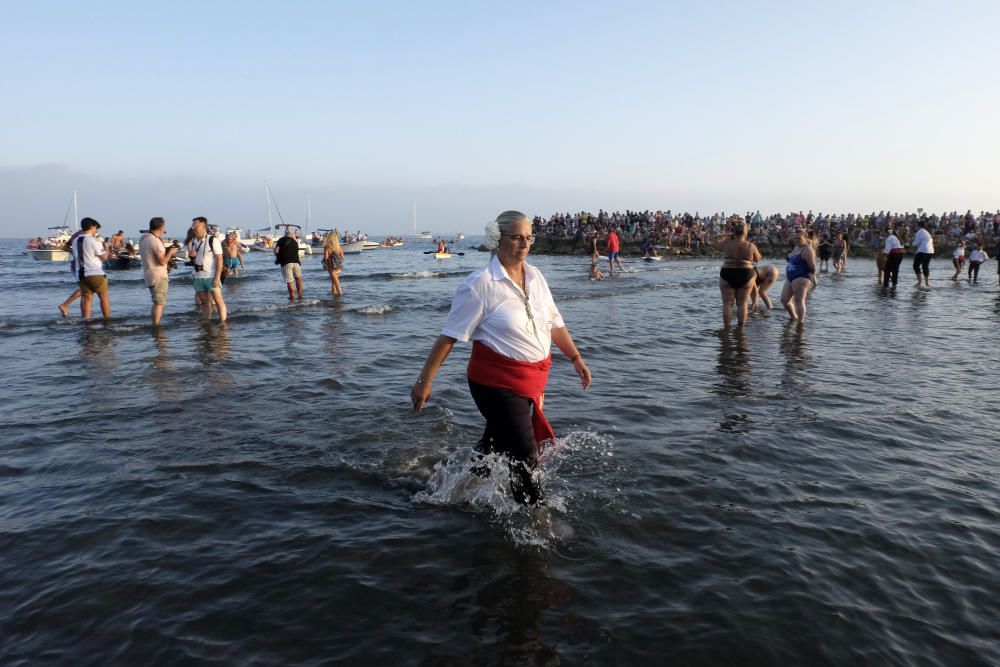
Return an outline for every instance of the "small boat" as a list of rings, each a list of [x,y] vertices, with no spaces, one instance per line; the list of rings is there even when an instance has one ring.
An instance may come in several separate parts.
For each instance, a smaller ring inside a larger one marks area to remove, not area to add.
[[[460,232],[457,232],[455,236],[456,240],[464,240],[465,236],[463,232],[459,231]]]
[[[106,260],[102,261],[102,267],[106,270],[125,270],[137,268],[141,267],[141,262],[140,257],[133,252],[131,253],[126,250],[122,250],[113,254]]]
[[[428,231],[422,231],[418,236],[418,238],[423,239],[432,239],[433,237],[432,233]]]
[[[361,254],[364,249],[365,241],[355,241],[355,242],[343,244],[341,245],[342,249],[345,254]]]
[[[438,252],[434,253],[434,258],[437,259],[447,259],[452,257],[452,254],[449,252]]]
[[[371,241],[363,241],[363,250],[377,250],[380,246],[379,244]]]

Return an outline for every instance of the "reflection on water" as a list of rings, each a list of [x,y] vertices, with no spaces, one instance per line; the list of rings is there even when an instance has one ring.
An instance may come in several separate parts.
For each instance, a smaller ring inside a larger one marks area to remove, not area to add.
[[[101,372],[113,372],[118,366],[115,350],[118,342],[118,336],[111,330],[102,324],[94,324],[86,323],[80,330],[80,358],[92,362],[86,367]]]
[[[544,611],[560,606],[572,596],[570,587],[550,576],[544,563],[535,553],[521,553],[515,557],[501,577],[487,577],[488,582],[476,592],[471,618],[472,631],[475,635],[489,640],[490,646],[484,647],[482,657],[490,656],[498,664],[515,664],[536,665],[559,664],[560,658],[556,649],[543,638],[540,623]],[[492,571],[496,569],[495,554],[482,554],[482,566]],[[558,642],[562,637],[551,637],[549,642]]]
[[[206,322],[201,325],[201,329],[195,340],[195,349],[198,360],[204,366],[210,366],[227,361],[230,355],[230,340],[228,334],[228,325],[224,323],[218,324]]]
[[[151,357],[150,362],[151,369],[164,371],[169,369],[169,358],[170,353],[166,333],[163,327],[157,326],[152,327],[152,334],[155,351],[155,354]]]
[[[343,345],[342,320],[342,316],[338,314],[332,314],[322,326],[322,334],[321,338],[323,347],[323,351],[327,358],[335,359],[344,353]]]
[[[153,390],[160,402],[173,402],[183,398],[183,393],[177,379],[177,371],[171,363],[171,353],[165,328],[161,326],[153,326],[152,331],[152,348],[146,373],[146,381]]]
[[[747,396],[751,393],[750,379],[749,348],[747,337],[742,329],[733,330],[723,329],[718,331],[719,343],[719,351],[716,366],[716,371],[720,377],[720,381],[713,385],[713,392],[721,395],[734,397]]]

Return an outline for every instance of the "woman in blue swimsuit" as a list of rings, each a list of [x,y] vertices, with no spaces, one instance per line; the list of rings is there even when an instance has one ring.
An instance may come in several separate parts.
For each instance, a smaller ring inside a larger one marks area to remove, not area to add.
[[[786,281],[782,291],[781,301],[792,320],[805,321],[807,312],[805,300],[810,288],[815,285],[816,255],[804,231],[796,231],[793,239],[795,246],[791,253],[787,256]]]

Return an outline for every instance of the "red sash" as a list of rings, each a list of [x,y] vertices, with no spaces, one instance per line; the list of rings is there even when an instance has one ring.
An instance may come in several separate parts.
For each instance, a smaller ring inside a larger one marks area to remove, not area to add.
[[[540,406],[552,362],[551,355],[538,362],[528,362],[515,360],[500,354],[478,341],[474,341],[472,354],[467,369],[468,378],[481,385],[509,390],[533,402],[532,423],[535,439],[538,444],[538,452],[541,453],[541,443],[555,438],[554,431],[544,415]]]

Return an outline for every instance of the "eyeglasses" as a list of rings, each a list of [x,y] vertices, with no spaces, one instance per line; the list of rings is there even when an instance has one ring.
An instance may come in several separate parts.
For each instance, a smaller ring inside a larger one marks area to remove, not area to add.
[[[501,236],[505,236],[511,239],[514,243],[519,245],[522,243],[524,243],[531,246],[535,238],[531,235],[514,235],[501,233]]]

